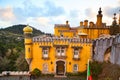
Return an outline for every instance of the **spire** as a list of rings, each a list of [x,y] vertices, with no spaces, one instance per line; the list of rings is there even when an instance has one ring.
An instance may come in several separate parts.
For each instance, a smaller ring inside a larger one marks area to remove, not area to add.
[[[66,22],[66,25],[70,24],[69,23],[68,19]]]
[[[117,18],[116,17],[116,13],[114,13],[114,17],[113,18],[115,22]]]
[[[112,25],[117,25],[117,20],[116,22],[117,17],[116,19],[116,13],[114,13],[113,21]]]
[[[101,14],[102,13],[101,8],[100,6],[98,13],[99,14]]]
[[[97,19],[96,23],[97,27],[102,27],[102,19],[103,15],[102,14],[101,7],[100,7],[97,15]]]

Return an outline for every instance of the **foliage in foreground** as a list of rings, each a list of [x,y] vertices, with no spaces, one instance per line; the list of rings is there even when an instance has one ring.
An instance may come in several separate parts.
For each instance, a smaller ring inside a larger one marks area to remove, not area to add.
[[[31,73],[30,71],[31,76],[35,78],[37,78],[41,76],[41,71],[37,68],[35,68]]]

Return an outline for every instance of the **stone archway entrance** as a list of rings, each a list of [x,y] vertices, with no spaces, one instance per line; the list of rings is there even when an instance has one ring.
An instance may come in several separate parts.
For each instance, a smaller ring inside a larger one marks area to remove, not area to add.
[[[65,73],[65,62],[63,61],[57,61],[56,64],[56,74],[59,75],[64,75]]]
[[[110,58],[111,48],[112,47],[107,48],[104,54],[104,61],[106,62],[110,62]]]

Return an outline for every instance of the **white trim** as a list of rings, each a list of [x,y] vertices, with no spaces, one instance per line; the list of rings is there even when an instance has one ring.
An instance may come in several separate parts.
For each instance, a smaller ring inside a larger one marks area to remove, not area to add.
[[[42,57],[44,58],[48,58],[49,54],[49,48],[42,48]]]
[[[73,64],[73,72],[78,72],[78,64]],[[74,69],[74,66],[77,65],[77,70]]]
[[[57,74],[56,71],[57,64],[56,63],[57,61],[61,61],[65,62],[64,66],[65,68],[64,72],[64,76],[65,76],[66,70],[66,60],[61,59],[57,59],[55,62],[54,71],[55,74]]]
[[[42,63],[42,73],[48,73],[49,71],[49,67],[48,63],[44,63],[43,65]]]
[[[80,49],[76,50],[73,48],[73,58],[79,58],[80,54]],[[78,55],[75,54],[76,52],[77,54]]]

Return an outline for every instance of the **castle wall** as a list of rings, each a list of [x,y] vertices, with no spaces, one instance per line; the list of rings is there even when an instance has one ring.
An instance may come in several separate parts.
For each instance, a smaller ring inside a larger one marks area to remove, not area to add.
[[[94,49],[93,55],[93,59],[97,61],[103,62],[104,61],[104,57],[105,53],[108,48],[111,48],[110,57],[110,62],[114,64],[119,64],[120,66],[120,34],[119,34],[115,36],[106,37],[97,39],[93,41],[93,51]]]
[[[31,63],[31,69],[34,70],[36,68],[40,69],[43,73],[43,64],[48,64],[48,73],[55,73],[56,71],[56,61],[63,60],[61,61],[65,61],[65,64],[66,72],[73,72],[73,66],[74,64],[78,64],[78,71],[80,71],[81,72],[86,70],[86,66],[87,60],[91,58],[91,49],[92,43],[91,45],[91,40],[87,39],[74,38],[56,37],[45,37],[47,38],[40,37],[42,38],[38,37],[39,38],[35,37],[34,39],[33,37],[33,47],[32,45],[33,53],[33,59]],[[58,47],[62,47],[62,46],[66,48],[65,51],[66,49],[65,53],[65,56],[59,57],[55,54],[58,54],[56,53],[56,49],[57,45]],[[48,47],[49,49],[48,57],[49,56],[47,59],[44,59],[42,54],[42,48],[44,47]],[[79,54],[79,59],[73,59],[74,51],[73,53],[74,47],[76,47],[80,49]]]

